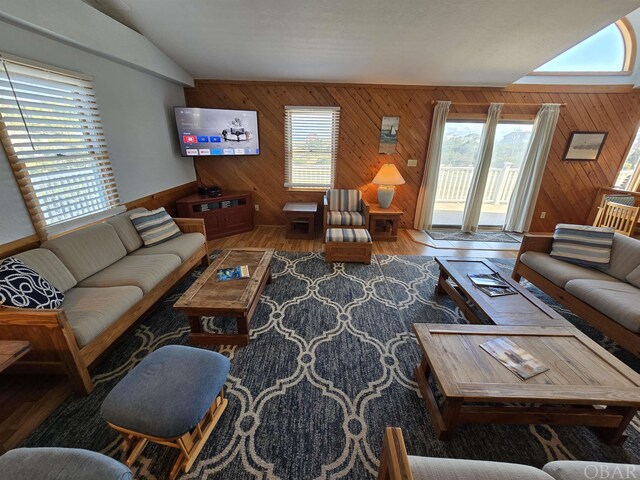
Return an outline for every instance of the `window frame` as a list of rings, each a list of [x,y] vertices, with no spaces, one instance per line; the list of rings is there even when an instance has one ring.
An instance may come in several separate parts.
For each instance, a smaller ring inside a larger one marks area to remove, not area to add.
[[[5,86],[4,95],[11,98],[4,101],[7,107],[0,107],[0,134],[5,152],[33,226],[39,239],[43,241],[89,224],[95,223],[125,210],[121,205],[110,155],[107,146],[101,114],[95,93],[94,77],[0,52],[0,70]],[[60,197],[67,182],[71,185],[67,199]],[[13,114],[5,118],[1,114],[14,109]],[[52,205],[51,209],[42,209],[43,204]],[[35,185],[42,185],[40,195]],[[42,152],[49,152],[38,156],[38,146]],[[47,148],[47,141],[56,145]],[[56,184],[62,190],[54,192]],[[61,153],[54,154],[58,146]],[[61,77],[68,77],[68,83]]]
[[[624,49],[624,60],[622,70],[608,71],[533,71],[527,75],[534,76],[556,76],[560,77],[565,76],[627,76],[633,74],[636,56],[636,36],[632,25],[626,17],[625,17],[613,23],[618,29],[622,37]],[[563,54],[584,41],[585,39],[554,57],[555,58]]]
[[[615,177],[613,181],[612,188],[622,190],[624,190],[620,187],[616,187],[615,185],[621,172],[622,171],[633,146],[636,140],[640,135],[640,123],[637,123],[634,133],[625,151],[622,162],[616,173]],[[631,176],[628,188],[624,191],[638,192],[640,188],[640,160],[635,167]]]
[[[340,116],[341,110],[339,106],[297,106],[288,105],[284,107],[284,139],[285,159],[284,188],[289,191],[324,191],[335,187],[337,162],[339,149],[340,123]],[[331,149],[330,186],[320,185],[299,185],[293,184],[291,176],[293,169],[294,155],[291,135],[290,134],[292,114],[294,116],[296,111],[301,112],[308,111],[331,112],[332,118],[332,136],[331,141],[332,145]]]

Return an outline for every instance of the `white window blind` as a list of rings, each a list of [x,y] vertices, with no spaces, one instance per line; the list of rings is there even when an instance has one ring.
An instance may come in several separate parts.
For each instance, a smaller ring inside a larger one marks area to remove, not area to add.
[[[332,188],[334,183],[338,144],[340,107],[297,107],[285,106],[285,181],[284,186],[288,188],[310,188],[327,189]]]
[[[61,224],[73,220],[76,227],[80,216],[91,218],[118,205],[119,199],[91,77],[55,69],[0,54],[0,136],[36,230],[41,238],[45,238],[55,231],[62,231]]]

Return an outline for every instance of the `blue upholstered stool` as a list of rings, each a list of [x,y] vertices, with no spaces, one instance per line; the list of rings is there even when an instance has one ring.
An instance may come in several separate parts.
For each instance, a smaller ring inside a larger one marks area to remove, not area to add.
[[[180,454],[170,474],[171,479],[175,478],[181,469],[186,472],[190,469],[228,403],[224,396],[223,387],[230,369],[230,362],[227,357],[211,351],[185,346],[172,345],[163,347],[153,352],[144,359],[116,385],[103,402],[101,410],[102,417],[116,430],[123,435],[122,449],[127,457],[126,464],[131,467],[149,441],[179,449]]]
[[[80,479],[103,480],[133,480],[132,472],[124,465],[116,460],[96,452],[81,449],[65,448],[19,448],[9,451],[0,457],[0,478],[15,480],[76,480]]]

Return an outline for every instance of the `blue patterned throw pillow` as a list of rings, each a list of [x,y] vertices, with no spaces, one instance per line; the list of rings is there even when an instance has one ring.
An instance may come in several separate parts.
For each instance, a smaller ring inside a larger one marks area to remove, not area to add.
[[[24,308],[47,309],[54,309],[59,308],[64,299],[64,294],[52,285],[35,271],[19,260],[12,257],[10,257],[0,262],[0,305]]]
[[[552,246],[551,257],[568,262],[587,267],[598,267],[607,266],[610,262],[611,251],[614,237],[614,229],[609,227],[598,227],[581,225],[565,224],[558,224],[555,229]]]

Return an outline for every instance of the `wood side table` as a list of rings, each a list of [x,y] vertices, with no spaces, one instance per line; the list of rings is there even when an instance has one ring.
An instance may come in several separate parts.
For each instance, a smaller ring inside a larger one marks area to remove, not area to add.
[[[369,209],[369,231],[373,241],[397,241],[399,220],[403,213],[401,210],[393,206],[385,209],[380,207],[378,203],[371,203]]]
[[[283,208],[283,212],[286,218],[286,231],[285,236],[289,239],[314,239],[315,235],[315,227],[316,215],[318,207],[317,203],[313,202],[287,202]]]

